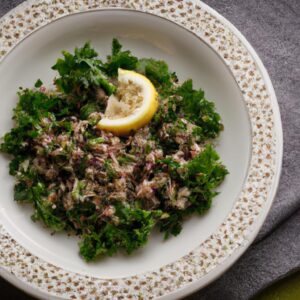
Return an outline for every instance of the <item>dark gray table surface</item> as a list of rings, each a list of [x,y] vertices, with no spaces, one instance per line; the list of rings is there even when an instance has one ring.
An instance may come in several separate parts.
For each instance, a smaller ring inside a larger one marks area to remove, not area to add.
[[[206,0],[205,2],[224,16],[230,21],[241,31],[256,50],[266,67],[272,80],[280,107],[284,134],[284,153],[282,174],[277,195],[268,217],[255,242],[231,269],[208,287],[188,297],[187,300],[202,299],[244,300],[250,298],[259,291],[273,282],[295,271],[300,269],[300,139],[300,0]],[[33,299],[0,278],[0,298],[4,300]],[[0,17],[18,4],[23,0],[0,0]]]

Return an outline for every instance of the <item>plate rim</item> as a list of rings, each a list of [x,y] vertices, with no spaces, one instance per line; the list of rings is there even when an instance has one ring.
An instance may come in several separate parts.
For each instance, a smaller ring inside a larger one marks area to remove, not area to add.
[[[263,76],[264,82],[266,83],[270,97],[272,105],[274,120],[274,126],[276,134],[276,162],[274,178],[272,182],[270,193],[259,216],[255,221],[255,225],[250,234],[246,244],[239,247],[222,263],[205,275],[201,277],[201,280],[197,280],[190,284],[184,285],[182,288],[157,298],[172,299],[185,296],[200,288],[202,288],[220,276],[243,254],[253,241],[257,235],[267,216],[273,202],[275,198],[279,183],[280,176],[282,168],[283,140],[282,126],[279,107],[275,92],[270,78],[267,71],[257,53],[240,31],[229,21],[215,10],[201,1],[194,1],[217,18],[219,20],[240,39],[242,43],[247,49],[256,63],[259,70]],[[0,271],[1,276],[24,291],[32,295],[49,299],[62,299],[62,297],[57,297],[30,285],[26,282],[9,273],[8,271],[1,266]],[[0,21],[11,14],[24,7],[24,8],[35,1],[27,0],[0,18]],[[109,10],[113,10],[117,9],[122,10],[127,10],[121,7],[100,7],[102,8],[91,9],[87,11]],[[188,30],[188,29],[181,25],[166,17],[135,9],[132,10],[154,15],[165,19]],[[201,39],[220,56],[218,52],[214,49],[213,49],[209,43],[198,36]],[[39,27],[38,29],[48,25],[53,22],[51,22]],[[77,12],[66,15],[78,14],[82,12]],[[14,46],[16,46],[24,39],[22,39]],[[26,39],[31,33],[25,37]],[[60,17],[55,20],[61,19]]]
[[[265,205],[265,208],[259,217],[256,221],[255,229],[251,231],[251,236],[248,240],[246,245],[237,249],[229,259],[225,260],[222,266],[223,267],[221,272],[215,269],[206,275],[207,279],[206,283],[199,289],[202,289],[220,277],[237,262],[255,240],[267,217],[277,194],[282,170],[283,152],[283,132],[280,109],[276,94],[271,79],[267,70],[254,48],[242,33],[228,19],[224,17],[214,9],[202,1],[200,1],[203,7],[215,15],[232,31],[236,34],[253,57],[259,68],[269,89],[274,115],[276,119],[274,123],[275,127],[278,127],[276,132],[277,144],[277,159],[279,158],[274,181],[272,185],[271,194]],[[196,284],[198,282],[194,282],[183,288],[158,299],[172,300],[175,295],[178,299],[196,292],[199,288]]]

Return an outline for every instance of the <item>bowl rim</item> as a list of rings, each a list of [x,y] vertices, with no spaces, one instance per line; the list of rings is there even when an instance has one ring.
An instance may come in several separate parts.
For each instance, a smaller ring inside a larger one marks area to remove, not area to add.
[[[196,1],[207,11],[216,17],[240,39],[243,44],[252,56],[257,65],[257,67],[261,73],[269,91],[274,117],[274,124],[276,135],[276,172],[273,179],[270,193],[264,207],[259,216],[255,221],[255,225],[248,237],[246,243],[237,248],[226,260],[208,273],[204,275],[201,279],[185,285],[181,288],[159,298],[170,299],[183,297],[199,289],[204,287],[220,276],[237,261],[240,257],[247,249],[254,240],[265,220],[273,202],[277,191],[282,167],[283,141],[282,126],[279,107],[274,89],[267,71],[254,49],[238,29],[225,18],[212,8],[201,1]],[[18,47],[24,40],[28,38],[37,31],[63,18],[67,18],[79,14],[87,14],[96,11],[128,11],[151,15],[165,20],[174,24],[191,33],[199,39],[209,47],[220,57],[220,54],[208,43],[200,36],[191,31],[187,28],[165,17],[141,10],[116,7],[102,7],[73,13],[60,17],[44,25],[40,26],[28,34],[17,43],[12,49]],[[40,289],[33,287],[10,273],[0,265],[0,275],[8,281],[27,293],[37,297],[42,297],[45,299],[63,299],[60,297],[54,296]],[[0,21],[9,15],[23,7],[27,6],[34,1],[25,1],[3,16]],[[231,69],[229,69],[231,75],[236,82],[235,76],[232,73]],[[0,64],[5,59],[6,55],[1,59]],[[221,59],[222,63],[225,64],[224,60]]]

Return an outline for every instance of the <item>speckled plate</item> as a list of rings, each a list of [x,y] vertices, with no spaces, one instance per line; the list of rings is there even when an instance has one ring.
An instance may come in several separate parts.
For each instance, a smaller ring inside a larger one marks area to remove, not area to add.
[[[2,18],[0,22],[0,93],[1,97],[0,130],[1,135],[12,126],[11,115],[17,99],[15,93],[19,86],[31,87],[38,78],[50,84],[54,74],[50,69],[62,49],[70,50],[88,40],[104,56],[108,54],[112,37],[118,37],[124,46],[140,57],[153,57],[166,60],[172,69],[178,73],[180,81],[192,77],[196,86],[204,89],[208,98],[214,100],[223,120],[225,128],[218,141],[217,149],[229,170],[230,174],[220,188],[220,193],[215,199],[209,212],[201,217],[193,217],[185,222],[183,231],[178,237],[163,241],[162,236],[154,232],[147,246],[130,256],[120,255],[87,264],[79,257],[76,238],[60,234],[52,236],[46,229],[30,220],[32,208],[14,203],[12,194],[14,179],[8,175],[8,160],[0,156],[1,193],[0,210],[0,271],[2,276],[20,288],[37,297],[45,299],[63,298],[70,299],[151,299],[155,298],[172,299],[181,297],[206,285],[226,271],[251,244],[267,215],[275,194],[280,174],[282,154],[282,133],[280,116],[275,94],[268,75],[256,53],[239,31],[211,8],[199,1],[143,1],[37,0],[25,2]]]

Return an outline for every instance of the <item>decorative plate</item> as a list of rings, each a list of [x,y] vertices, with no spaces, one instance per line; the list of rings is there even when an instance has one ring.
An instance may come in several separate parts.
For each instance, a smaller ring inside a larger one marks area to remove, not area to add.
[[[26,1],[0,20],[0,83],[1,105],[0,131],[1,135],[11,127],[11,114],[16,102],[15,92],[19,86],[32,86],[38,77],[47,83],[54,75],[48,71],[62,49],[70,50],[88,40],[105,56],[108,52],[112,37],[119,37],[125,48],[131,49],[135,55],[163,59],[177,72],[181,81],[191,76],[197,86],[204,88],[209,99],[214,99],[217,109],[222,117],[225,128],[219,140],[217,149],[230,174],[220,188],[221,192],[215,199],[211,210],[203,216],[191,218],[185,223],[183,231],[178,237],[163,241],[161,236],[154,234],[145,248],[130,256],[120,255],[93,263],[84,263],[77,253],[77,239],[61,234],[51,235],[41,226],[34,225],[29,217],[32,212],[30,208],[18,205],[12,200],[13,178],[7,175],[8,161],[1,156],[0,163],[1,189],[0,218],[0,271],[2,276],[20,288],[37,297],[47,299],[152,299],[157,298],[170,299],[179,298],[205,286],[226,271],[242,254],[253,241],[265,219],[274,198],[280,174],[282,155],[282,132],[279,110],[272,84],[262,63],[253,49],[239,31],[215,11],[200,1],[118,0],[38,0]]]

